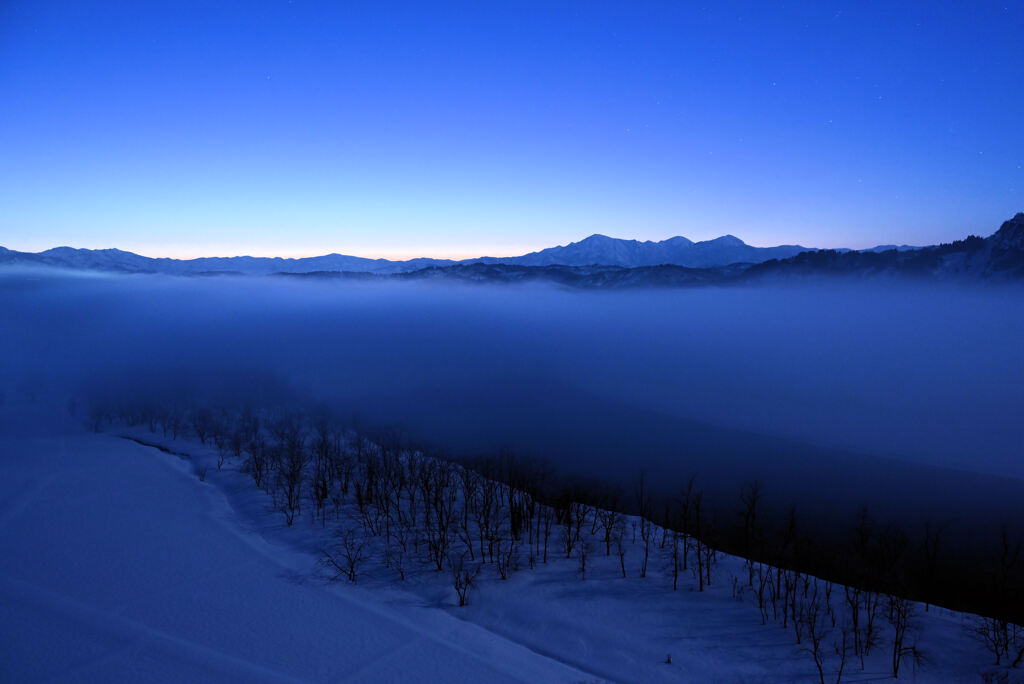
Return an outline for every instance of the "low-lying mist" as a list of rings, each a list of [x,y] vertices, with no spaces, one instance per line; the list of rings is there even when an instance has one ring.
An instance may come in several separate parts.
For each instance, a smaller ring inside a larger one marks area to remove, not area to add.
[[[735,492],[743,481],[758,479],[778,505],[853,507],[863,502],[890,513],[957,516],[976,506],[1002,518],[1021,516],[1019,497],[1024,488],[1024,362],[1024,290],[925,287],[897,284],[622,291],[572,291],[540,286],[507,287],[405,283],[310,282],[269,278],[177,278],[157,276],[96,276],[0,273],[0,387],[58,393],[200,392],[224,401],[329,405],[369,427],[400,426],[413,439],[461,456],[507,448],[548,459],[566,473],[621,483],[627,493],[641,470],[667,495],[696,474],[710,491]]]

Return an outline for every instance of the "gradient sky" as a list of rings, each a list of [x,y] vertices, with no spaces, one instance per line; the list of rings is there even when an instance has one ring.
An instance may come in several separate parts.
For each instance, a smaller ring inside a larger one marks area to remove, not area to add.
[[[509,255],[576,240],[596,232],[627,238],[660,239],[679,234],[698,240],[732,233],[753,244],[866,247],[880,243],[926,244],[990,232],[1024,206],[1024,6],[1021,2],[735,3],[518,3],[266,2],[66,2],[0,1],[0,246],[33,251],[55,246],[118,247],[154,256],[351,254],[387,257]]]

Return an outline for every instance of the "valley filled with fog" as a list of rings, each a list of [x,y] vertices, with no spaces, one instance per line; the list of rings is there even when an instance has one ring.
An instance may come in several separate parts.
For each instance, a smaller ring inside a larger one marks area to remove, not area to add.
[[[509,450],[545,459],[566,474],[629,483],[644,470],[669,493],[693,474],[724,493],[754,479],[767,483],[769,498],[780,506],[800,501],[854,507],[867,502],[891,507],[897,501],[948,507],[962,489],[992,493],[976,505],[1004,507],[1024,480],[1019,406],[1024,405],[1024,294],[1018,288],[806,283],[802,285],[608,292],[573,291],[545,286],[467,286],[420,283],[292,282],[277,278],[188,278],[9,272],[0,277],[0,303],[6,315],[0,374],[6,384],[76,397],[81,404],[100,395],[195,394],[234,404],[257,400],[327,407],[369,429],[398,428],[413,441],[460,457]]]

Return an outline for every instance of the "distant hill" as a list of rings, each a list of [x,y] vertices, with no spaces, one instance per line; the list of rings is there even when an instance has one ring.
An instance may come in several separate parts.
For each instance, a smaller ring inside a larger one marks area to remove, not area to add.
[[[691,268],[668,264],[629,268],[618,266],[593,265],[589,266],[571,266],[558,264],[542,266],[499,263],[472,263],[440,268],[430,268],[392,276],[404,280],[450,280],[481,283],[506,283],[549,282],[579,288],[675,287],[696,286],[725,283],[742,273],[747,265],[706,268]]]
[[[596,234],[568,245],[553,247],[517,257],[498,259],[485,258],[480,261],[528,266],[566,265],[573,266],[604,265],[632,268],[646,266],[673,265],[694,268],[708,268],[740,263],[759,263],[770,259],[791,257],[810,248],[797,245],[786,245],[764,248],[750,246],[731,234],[696,243],[680,235],[659,242],[618,239]]]
[[[243,256],[233,257],[206,257],[191,259],[151,258],[117,249],[94,250],[59,247],[37,253],[17,252],[0,247],[0,264],[40,265],[63,268],[131,273],[159,273],[175,275],[198,275],[214,273],[232,273],[246,275],[267,275],[275,273],[306,273],[320,271],[379,273],[388,274],[457,263],[450,260],[420,258],[403,261],[394,261],[333,254],[304,258],[258,257]]]
[[[815,276],[834,276],[863,278],[884,276],[952,280],[962,279],[985,280],[1024,280],[1024,213],[1018,213],[1015,217],[1003,223],[997,232],[986,238],[972,236],[950,243],[904,251],[895,248],[884,251],[843,252],[836,250],[821,250],[803,253],[787,259],[771,260],[749,267],[742,276],[745,280],[788,279]]]

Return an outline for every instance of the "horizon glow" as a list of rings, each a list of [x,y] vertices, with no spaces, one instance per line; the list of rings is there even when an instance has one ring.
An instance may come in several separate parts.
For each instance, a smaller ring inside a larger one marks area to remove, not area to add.
[[[683,235],[697,242],[730,233],[753,245],[866,248],[881,244],[931,244],[991,233],[1024,207],[1024,49],[1024,7],[985,3],[901,3],[867,8],[808,2],[772,8],[730,2],[707,8],[642,2],[624,7],[523,2],[509,7],[470,4],[265,2],[224,4],[15,2],[0,7],[0,231],[0,246],[37,252],[56,246],[121,249],[156,257],[239,255],[296,257],[335,253],[378,258],[510,256],[574,242],[594,233],[644,241]]]
[[[459,253],[448,252],[429,246],[407,252],[363,253],[352,251],[286,251],[295,247],[283,243],[279,250],[272,246],[263,251],[233,252],[234,247],[229,245],[213,246],[207,251],[196,251],[192,245],[150,244],[155,250],[142,251],[114,245],[95,247],[83,247],[76,245],[56,245],[32,251],[39,252],[60,247],[97,250],[116,249],[151,258],[167,258],[177,260],[189,260],[205,258],[223,258],[244,257],[277,258],[294,260],[335,254],[372,259],[381,259],[393,261],[404,261],[421,258],[458,261],[486,257],[504,258],[520,256],[550,248],[564,245],[552,245],[494,248],[490,247]],[[765,247],[778,246],[783,243],[755,245],[750,246]],[[819,247],[804,245],[810,248],[826,249],[843,247]],[[570,242],[578,242],[590,236],[586,236]],[[648,242],[660,242],[657,238]]]

